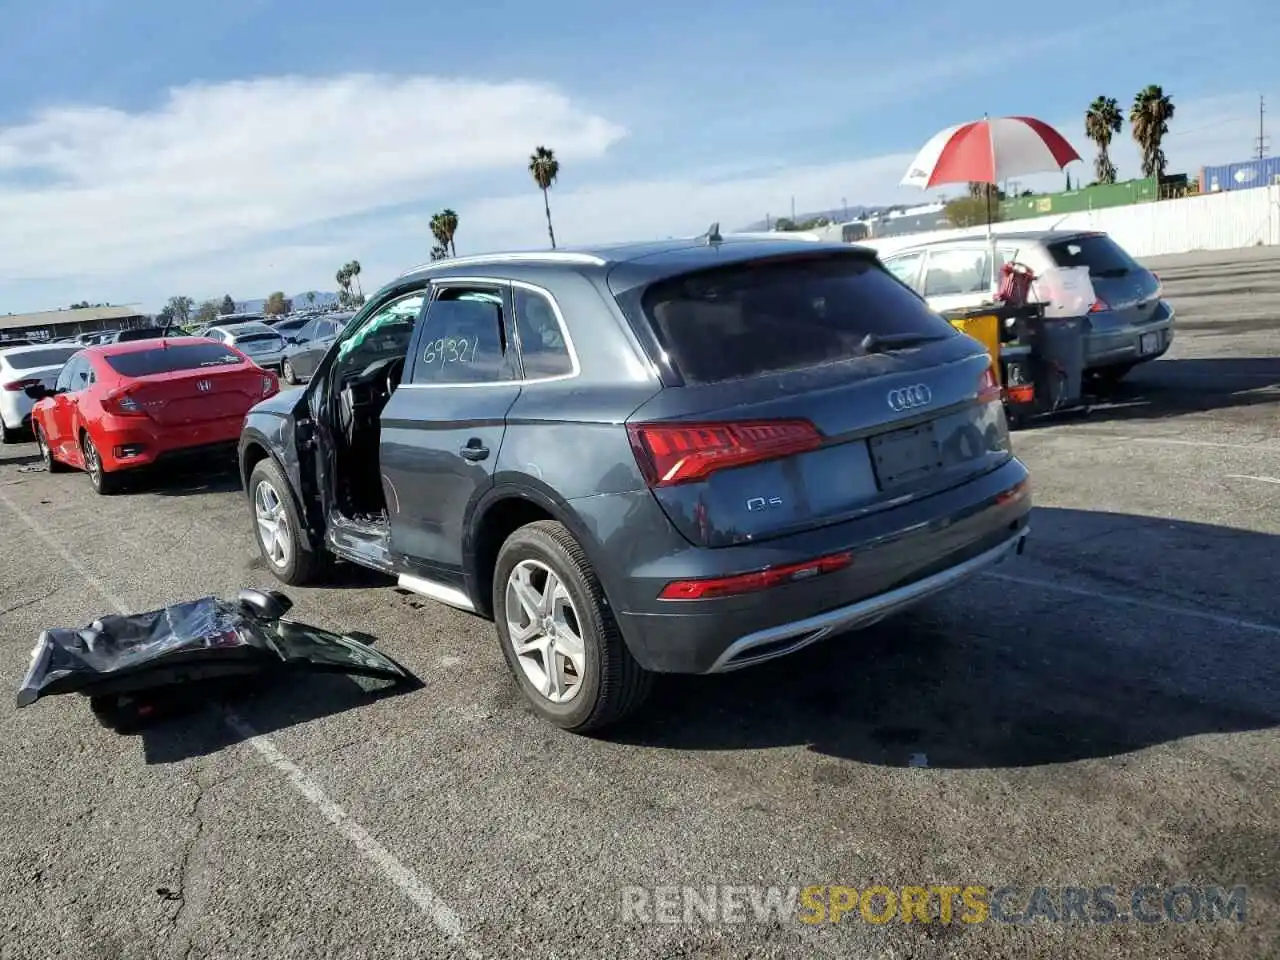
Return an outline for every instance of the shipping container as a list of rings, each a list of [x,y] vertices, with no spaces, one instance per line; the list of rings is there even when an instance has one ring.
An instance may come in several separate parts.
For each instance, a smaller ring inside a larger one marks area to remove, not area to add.
[[[1280,184],[1280,156],[1205,167],[1202,171],[1202,192],[1220,192],[1255,188]]]

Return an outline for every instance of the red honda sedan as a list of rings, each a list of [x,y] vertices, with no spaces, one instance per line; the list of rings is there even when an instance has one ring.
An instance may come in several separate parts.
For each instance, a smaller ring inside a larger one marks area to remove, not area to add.
[[[32,411],[32,426],[46,467],[51,473],[73,467],[87,472],[98,494],[117,493],[128,471],[195,454],[234,451],[246,412],[257,402],[278,392],[278,379],[234,348],[205,338],[152,339],[92,346],[73,355],[63,368],[53,389],[31,386],[27,392],[38,400]]]

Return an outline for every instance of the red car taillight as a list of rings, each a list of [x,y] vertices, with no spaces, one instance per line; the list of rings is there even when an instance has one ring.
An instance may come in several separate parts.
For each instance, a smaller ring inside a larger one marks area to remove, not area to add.
[[[638,464],[650,487],[662,487],[701,480],[718,470],[761,462],[818,448],[823,442],[822,436],[813,424],[804,420],[772,420],[766,421],[702,423],[649,423],[628,425],[628,432]]]
[[[1002,391],[993,365],[987,367],[979,381],[978,398],[979,402],[999,402],[1002,398]]]
[[[108,412],[116,415],[127,416],[144,415],[144,410],[140,404],[126,392],[118,391],[106,395],[102,401],[102,407]]]
[[[1106,300],[1099,296],[1089,308],[1089,313],[1096,313],[1110,310],[1111,308],[1109,304]]]
[[[809,561],[722,577],[679,581],[667,584],[658,596],[665,600],[694,600],[709,599],[757,592],[785,584],[806,580],[847,568],[854,563],[853,554],[847,552],[822,557]]]
[[[41,385],[43,381],[37,378],[26,379],[8,382],[3,385],[3,389],[10,392],[23,392],[29,387]]]

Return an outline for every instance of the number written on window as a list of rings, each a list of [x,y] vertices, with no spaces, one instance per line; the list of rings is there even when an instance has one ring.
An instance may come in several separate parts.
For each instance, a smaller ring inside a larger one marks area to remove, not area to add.
[[[437,364],[442,367],[449,364],[474,362],[479,348],[479,338],[449,337],[438,339],[429,343],[424,351],[423,362],[429,365]]]

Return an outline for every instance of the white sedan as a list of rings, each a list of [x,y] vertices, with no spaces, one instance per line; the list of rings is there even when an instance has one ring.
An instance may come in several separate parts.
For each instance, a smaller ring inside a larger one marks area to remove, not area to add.
[[[12,347],[0,349],[0,443],[14,442],[30,432],[30,414],[35,401],[25,392],[28,387],[40,385],[52,389],[62,368],[69,359],[83,348],[80,344],[62,345],[36,345]]]

